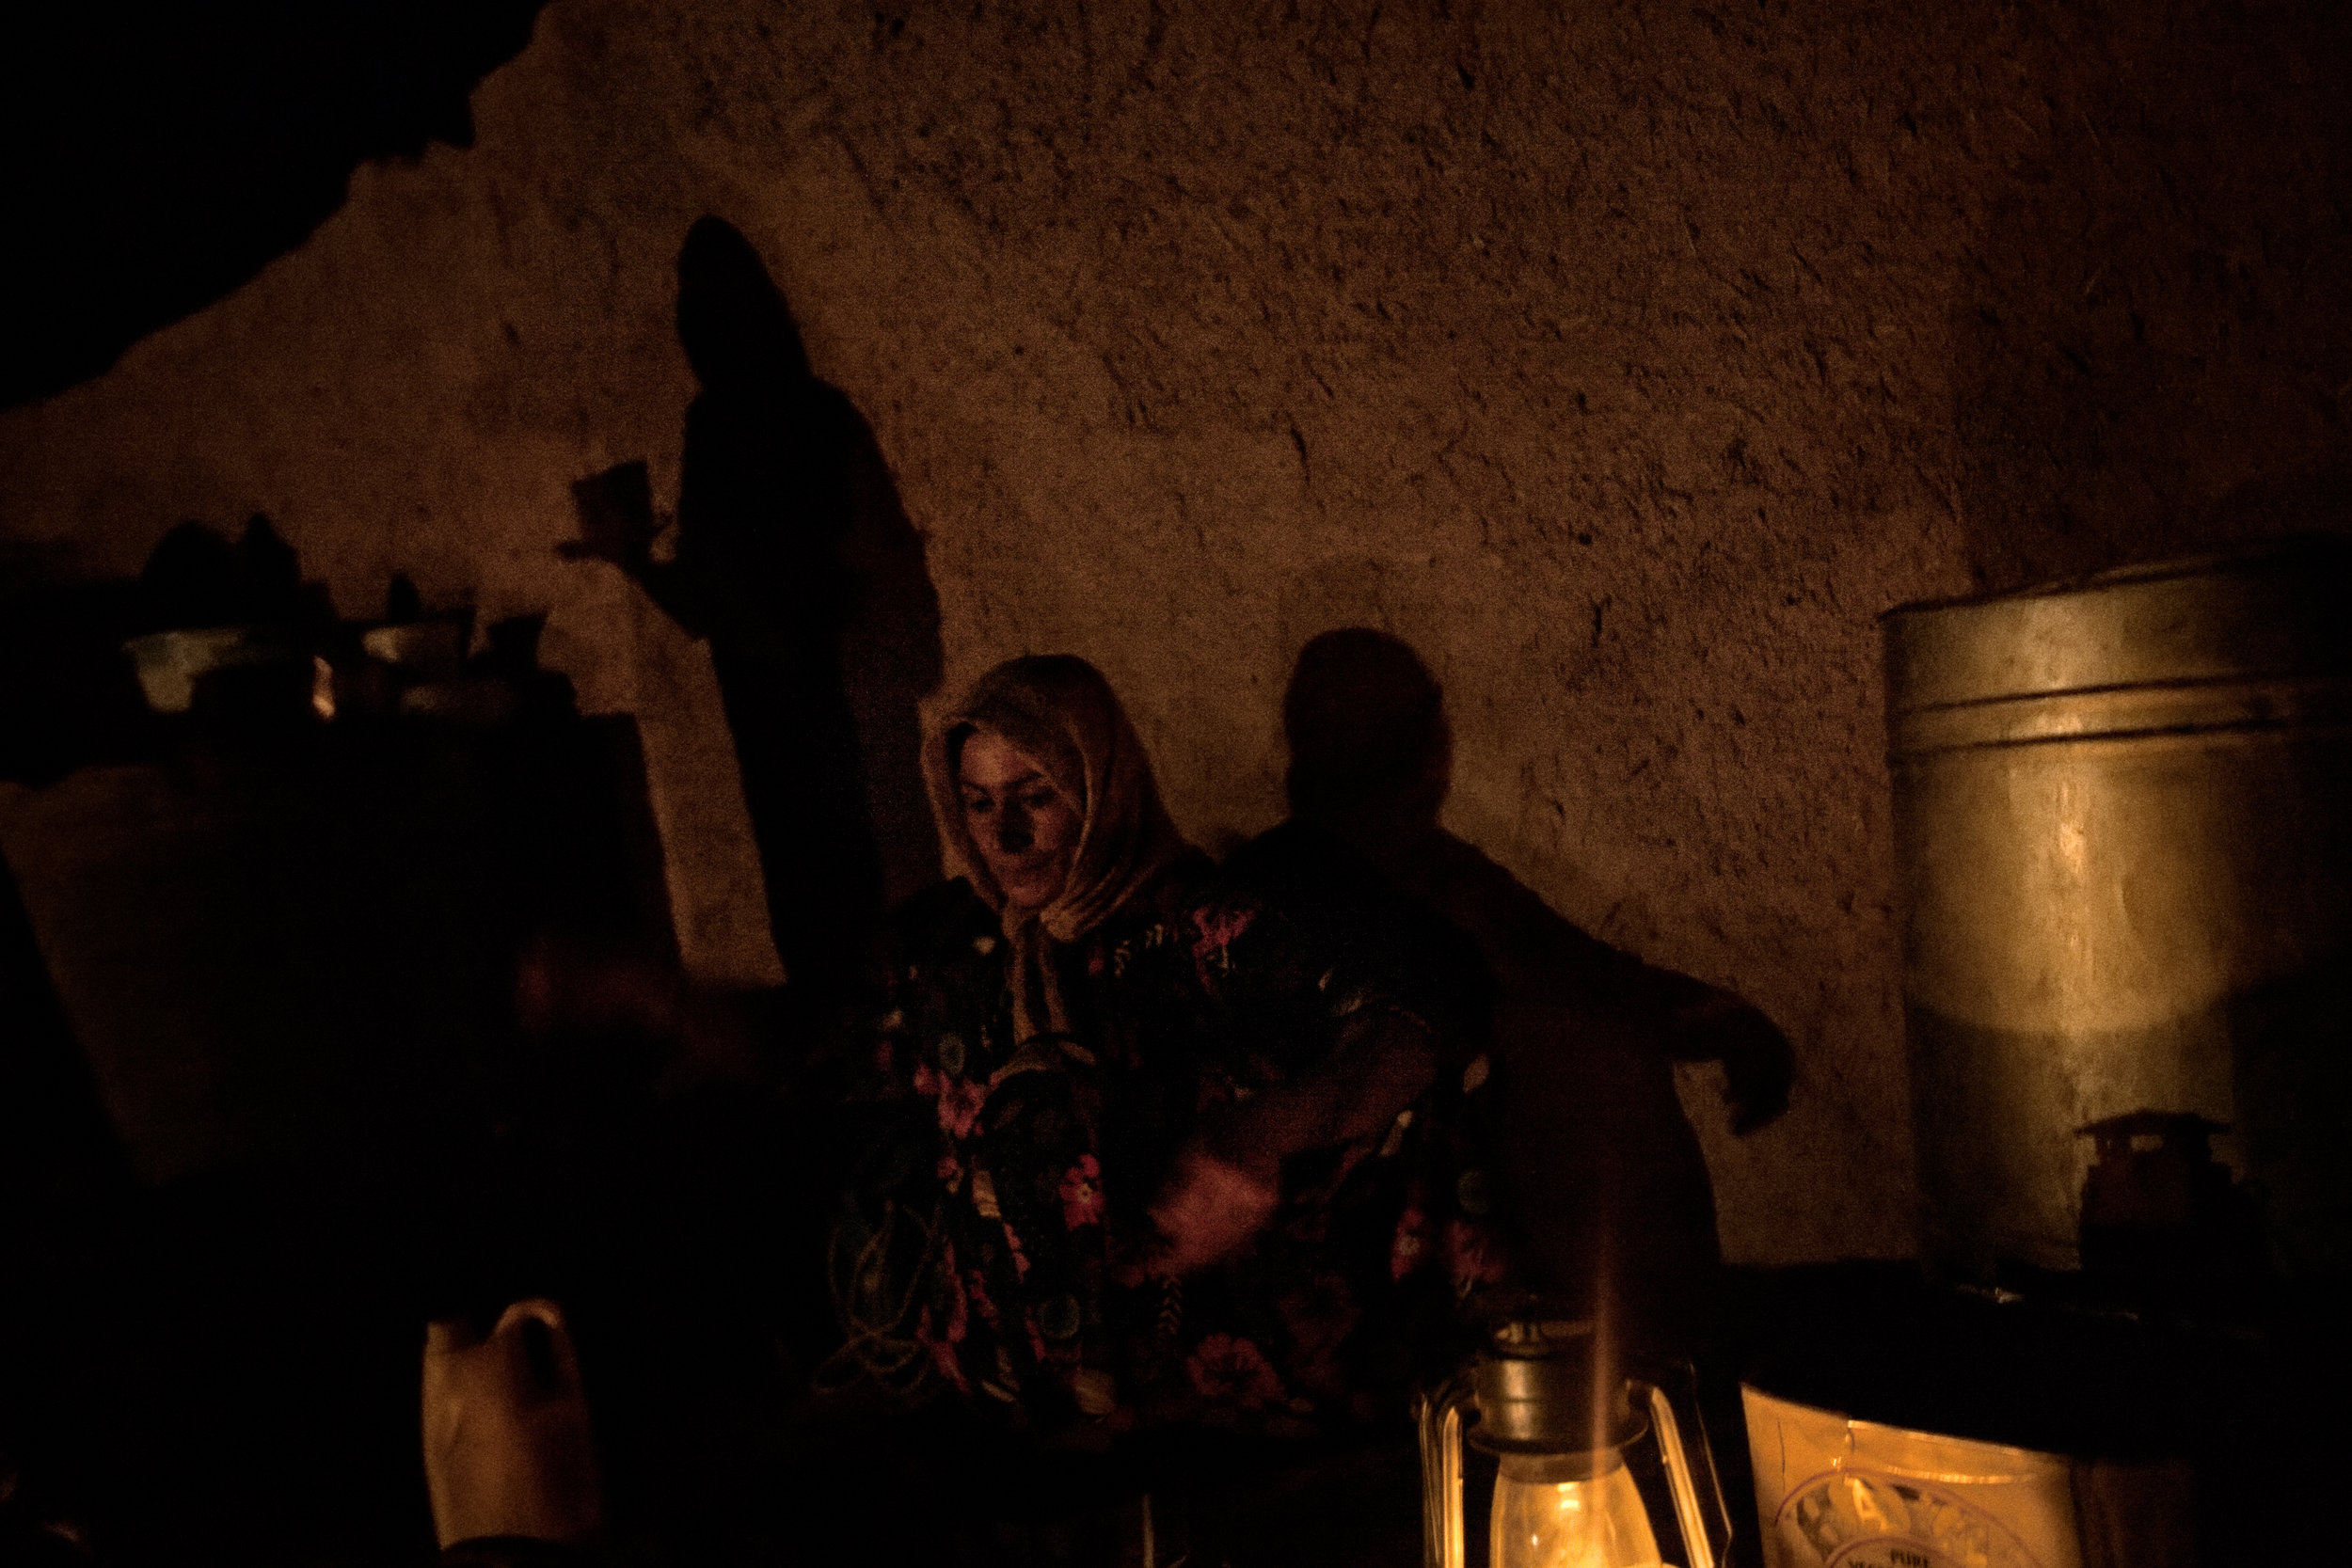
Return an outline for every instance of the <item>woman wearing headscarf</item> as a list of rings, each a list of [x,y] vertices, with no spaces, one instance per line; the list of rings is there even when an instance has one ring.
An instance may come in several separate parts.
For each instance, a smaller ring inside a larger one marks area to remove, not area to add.
[[[1136,735],[1102,675],[1080,658],[1059,656],[1014,659],[987,673],[930,733],[925,759],[931,798],[957,877],[902,911],[864,1111],[862,1160],[833,1246],[832,1274],[854,1364],[911,1398],[950,1392],[1040,1433],[1111,1433],[1183,1422],[1287,1438],[1402,1415],[1417,1352],[1442,1358],[1462,1296],[1502,1272],[1484,1213],[1486,1183],[1458,1131],[1484,1071],[1453,1052],[1460,1031],[1347,955],[1318,951],[1279,911],[1232,893],[1169,821]]]

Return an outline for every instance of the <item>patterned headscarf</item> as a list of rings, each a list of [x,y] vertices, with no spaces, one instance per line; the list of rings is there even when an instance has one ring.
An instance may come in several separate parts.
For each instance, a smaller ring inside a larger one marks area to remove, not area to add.
[[[1024,1040],[1043,1030],[1065,1034],[1069,1027],[1053,960],[1055,947],[1075,942],[1114,913],[1190,847],[1175,828],[1158,795],[1149,758],[1110,686],[1093,666],[1072,655],[1016,657],[989,671],[930,731],[923,761],[935,816],[951,862],[1005,922],[1012,952],[1016,1030]],[[964,740],[980,732],[995,736],[1026,756],[1083,814],[1083,824],[1065,887],[1043,910],[1007,916],[1008,905],[966,824],[957,771]]]

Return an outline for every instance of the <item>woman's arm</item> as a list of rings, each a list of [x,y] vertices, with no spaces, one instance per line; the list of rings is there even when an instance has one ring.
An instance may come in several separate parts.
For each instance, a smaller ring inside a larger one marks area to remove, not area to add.
[[[1236,1108],[1183,1152],[1151,1212],[1168,1244],[1155,1264],[1156,1272],[1173,1278],[1213,1264],[1239,1250],[1271,1219],[1279,1204],[1281,1164],[1291,1156],[1378,1134],[1422,1094],[1435,1077],[1438,1057],[1435,1040],[1421,1022],[1399,1010],[1358,1015],[1343,1032],[1340,1047],[1324,1064],[1287,1085],[1260,1093]]]
[[[1359,1015],[1342,1030],[1340,1046],[1325,1063],[1288,1085],[1261,1093],[1238,1107],[1203,1140],[1211,1152],[1257,1177],[1277,1180],[1282,1161],[1294,1155],[1376,1135],[1428,1087],[1437,1071],[1438,1049],[1429,1030],[1417,1020],[1399,1010]]]

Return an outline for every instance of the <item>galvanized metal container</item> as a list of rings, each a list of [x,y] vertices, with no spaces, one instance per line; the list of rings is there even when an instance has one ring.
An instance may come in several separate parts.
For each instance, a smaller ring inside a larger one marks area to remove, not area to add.
[[[1892,611],[1884,625],[1896,828],[1905,915],[1906,995],[1926,1256],[1949,1277],[1989,1282],[2003,1264],[2075,1269],[2091,1123],[2137,1113],[2201,1116],[2225,1127],[2215,1147],[2258,1214],[2273,1270],[2289,1278],[2342,1276],[2352,1262],[2352,540],[2301,539],[2235,555],[2137,567],[2026,593]]]

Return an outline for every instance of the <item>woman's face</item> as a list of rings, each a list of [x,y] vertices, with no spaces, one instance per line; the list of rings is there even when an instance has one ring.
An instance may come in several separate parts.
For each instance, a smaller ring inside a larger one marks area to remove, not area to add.
[[[1025,911],[1039,910],[1054,901],[1066,885],[1083,824],[1082,805],[1067,797],[1031,759],[997,736],[977,731],[963,744],[959,764],[959,784],[967,830],[993,877],[1011,905]]]

